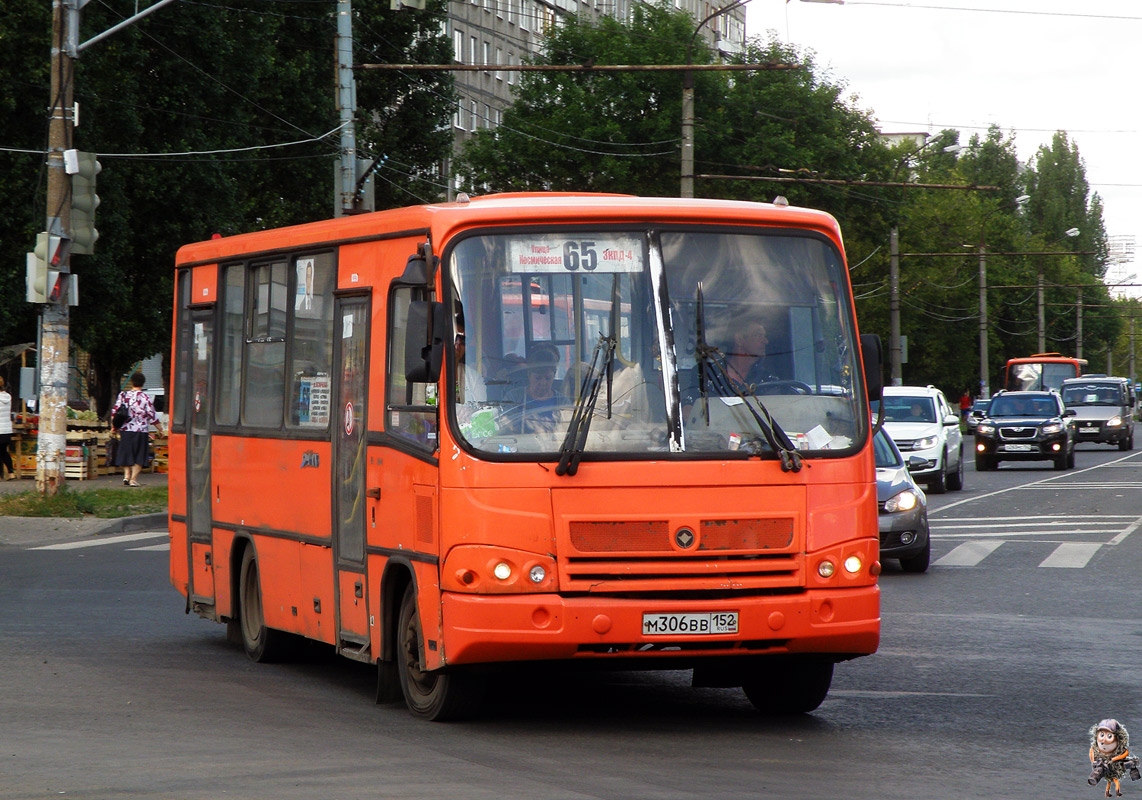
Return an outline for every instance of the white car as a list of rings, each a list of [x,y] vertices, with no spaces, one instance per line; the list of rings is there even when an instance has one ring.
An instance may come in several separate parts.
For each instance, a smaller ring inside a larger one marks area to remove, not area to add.
[[[934,387],[885,386],[881,403],[885,418],[884,427],[905,458],[920,456],[926,461],[922,467],[913,468],[911,472],[916,481],[927,486],[929,493],[938,494],[963,488],[964,465],[959,414],[950,406],[942,392]]]

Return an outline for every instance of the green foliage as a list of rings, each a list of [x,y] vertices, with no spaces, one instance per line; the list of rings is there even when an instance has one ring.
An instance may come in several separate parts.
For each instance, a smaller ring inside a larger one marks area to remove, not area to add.
[[[335,24],[332,5],[284,4],[270,0],[236,0],[224,4],[175,3],[85,50],[77,64],[75,86],[81,113],[74,146],[101,154],[96,255],[72,257],[72,268],[80,277],[80,304],[72,313],[72,341],[91,355],[94,370],[88,381],[103,411],[113,396],[118,376],[138,359],[169,349],[175,252],[182,244],[211,237],[305,222],[333,215],[333,178],[339,143],[336,133],[321,138],[338,126],[333,83]],[[429,176],[449,150],[450,138],[440,121],[452,97],[448,76],[422,78],[416,83],[366,72],[358,77],[361,153],[400,156],[380,171],[378,206],[401,205],[441,195]],[[0,94],[5,120],[5,146],[39,149],[45,144],[51,4],[7,3],[0,15],[0,76],[9,90]],[[0,217],[0,258],[21,268],[0,278],[0,342],[35,340],[33,309],[23,301],[23,254],[44,224],[42,156],[1,153],[0,188],[11,198],[27,198]],[[357,0],[355,40],[362,60],[447,60],[448,43],[441,31],[443,0],[424,11],[390,11],[388,0]],[[91,2],[83,12],[81,40],[112,27],[122,19],[106,5]],[[266,148],[300,139],[304,144]]]

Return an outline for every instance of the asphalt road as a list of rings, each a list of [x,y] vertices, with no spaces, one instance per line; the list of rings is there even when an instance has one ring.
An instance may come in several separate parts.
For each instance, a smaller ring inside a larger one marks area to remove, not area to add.
[[[1142,453],[1082,445],[1074,471],[1013,465],[977,476],[969,465],[965,490],[930,497],[934,530],[933,567],[924,575],[904,574],[890,561],[882,578],[883,636],[877,655],[838,666],[831,695],[814,715],[777,719],[761,718],[738,690],[692,690],[686,673],[532,673],[505,677],[479,721],[438,725],[415,720],[399,706],[374,706],[372,670],[313,648],[294,664],[256,665],[225,640],[223,627],[184,614],[182,598],[167,583],[164,531],[63,540],[64,549],[34,549],[48,543],[0,544],[0,798],[404,798],[647,798],[842,797],[846,798],[1101,797],[1103,789],[1087,787],[1087,728],[1108,715],[1142,731],[1139,568],[1142,563]],[[1142,792],[1142,784],[1125,784],[1124,795]]]

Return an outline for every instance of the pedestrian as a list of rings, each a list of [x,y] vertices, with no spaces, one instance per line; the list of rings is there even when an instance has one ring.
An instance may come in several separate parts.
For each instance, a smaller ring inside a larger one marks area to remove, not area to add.
[[[961,415],[962,420],[966,420],[971,410],[973,403],[972,397],[969,392],[965,390],[961,397],[959,402]]]
[[[119,429],[120,438],[115,454],[114,465],[123,467],[124,485],[132,487],[138,487],[138,477],[147,462],[149,446],[149,427],[157,421],[157,414],[151,399],[143,390],[145,379],[142,373],[136,372],[130,377],[131,388],[120,392],[111,411],[112,421],[120,407],[125,407],[128,413],[127,420]]]
[[[5,480],[15,480],[17,476],[13,462],[9,453],[9,447],[13,436],[12,417],[12,396],[7,392],[4,378],[0,375],[0,476]]]

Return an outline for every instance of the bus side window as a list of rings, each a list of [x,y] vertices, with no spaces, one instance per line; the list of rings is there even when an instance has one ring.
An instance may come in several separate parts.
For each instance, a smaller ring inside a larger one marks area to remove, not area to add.
[[[409,305],[424,290],[417,288],[401,286],[392,290],[389,300],[385,428],[387,432],[414,443],[429,452],[437,448],[437,384],[409,381],[405,374],[405,341],[408,324]]]

